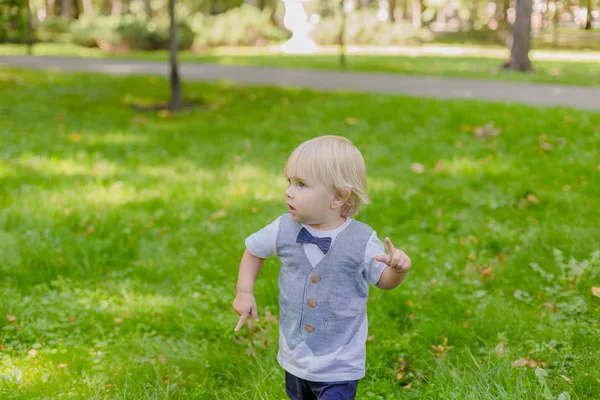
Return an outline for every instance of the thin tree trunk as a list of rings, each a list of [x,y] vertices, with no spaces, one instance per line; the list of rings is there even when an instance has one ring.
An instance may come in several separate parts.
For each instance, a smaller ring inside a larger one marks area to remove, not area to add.
[[[396,21],[395,16],[395,12],[397,0],[388,0],[388,5],[389,19],[392,23]]]
[[[82,0],[83,9],[83,13],[87,15],[89,15],[93,14],[93,9],[92,0]]]
[[[47,0],[46,5],[46,15],[49,16],[54,16],[55,14],[55,0]]]
[[[416,29],[420,29],[422,25],[422,15],[423,5],[422,0],[412,0],[412,27]]]
[[[146,17],[148,21],[152,19],[152,10],[150,2],[150,0],[144,0],[144,8],[146,16]]]
[[[559,5],[558,1],[555,1],[555,9],[552,18],[552,41],[555,47],[558,43],[558,25],[560,12]]]
[[[33,36],[32,27],[31,12],[31,8],[30,1],[28,0],[27,0],[26,6],[27,4],[27,43],[28,55],[32,55]]]
[[[213,15],[216,14],[216,0],[208,0],[208,13],[209,15]]]
[[[506,69],[524,71],[531,71],[532,68],[528,53],[529,53],[531,42],[531,26],[532,0],[516,0],[516,12],[515,21],[513,27],[513,40],[510,57],[503,67]]]
[[[169,107],[171,111],[177,111],[183,108],[183,103],[181,90],[181,86],[177,56],[178,49],[177,32],[177,26],[175,14],[175,0],[169,0],[170,28],[170,70],[171,97]]]
[[[114,15],[121,15],[122,11],[122,0],[112,0],[111,14]]]
[[[73,19],[72,18],[72,0],[61,0],[61,17],[67,20]]]
[[[346,18],[346,13],[344,7],[344,0],[341,0],[340,5],[341,3],[341,25],[339,37],[340,47],[340,64],[342,67],[346,66],[345,43]]]
[[[592,28],[592,18],[591,14],[592,8],[592,0],[587,0],[586,9],[586,19],[584,29],[587,30],[591,30]]]

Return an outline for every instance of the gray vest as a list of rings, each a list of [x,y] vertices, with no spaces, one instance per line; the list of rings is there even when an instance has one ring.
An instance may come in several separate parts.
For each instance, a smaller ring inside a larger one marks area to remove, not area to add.
[[[368,294],[368,284],[364,262],[366,246],[373,232],[369,226],[354,220],[337,236],[328,252],[318,264],[313,268],[304,251],[303,244],[295,242],[302,225],[292,220],[288,213],[280,218],[276,244],[277,254],[281,264],[279,279],[280,303],[280,327],[288,346],[293,350],[302,342],[306,343],[315,356],[320,356],[328,354],[349,343],[356,333],[366,317],[366,305]]]

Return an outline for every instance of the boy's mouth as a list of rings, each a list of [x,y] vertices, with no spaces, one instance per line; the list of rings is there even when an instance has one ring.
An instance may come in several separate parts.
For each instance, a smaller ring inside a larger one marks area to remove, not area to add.
[[[288,211],[296,211],[296,209],[289,204],[287,204],[288,208]]]

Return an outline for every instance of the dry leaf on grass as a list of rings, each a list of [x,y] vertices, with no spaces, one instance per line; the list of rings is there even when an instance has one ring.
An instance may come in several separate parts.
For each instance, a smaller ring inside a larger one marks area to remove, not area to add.
[[[425,169],[424,165],[419,163],[412,163],[411,166],[411,170],[413,173],[420,174],[424,173]]]
[[[600,287],[592,287],[591,290],[592,294],[597,297],[600,297]]]
[[[505,356],[505,348],[504,341],[500,341],[495,348],[495,351],[500,358],[504,358]]]
[[[542,368],[547,366],[547,362],[533,360],[527,357],[517,360],[513,361],[512,366],[513,368],[526,367],[534,368],[538,367],[542,367]]]
[[[477,139],[482,141],[487,139],[491,137],[494,137],[500,135],[501,131],[498,129],[494,127],[494,123],[493,122],[489,122],[483,126],[479,126],[474,128],[473,132]]]
[[[560,375],[562,379],[564,379],[568,384],[572,385],[573,383],[573,381],[571,379],[564,375]]]

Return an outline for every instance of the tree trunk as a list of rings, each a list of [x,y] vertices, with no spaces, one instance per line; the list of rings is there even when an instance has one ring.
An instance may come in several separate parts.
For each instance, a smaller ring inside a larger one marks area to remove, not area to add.
[[[183,105],[181,86],[177,56],[178,49],[177,32],[177,24],[175,14],[175,0],[169,0],[170,28],[170,38],[169,42],[170,52],[170,70],[171,98],[169,104],[169,109],[172,111],[177,111],[182,109]]]
[[[122,0],[112,0],[111,14],[114,15],[121,15],[122,11]]]
[[[82,0],[83,9],[83,13],[87,15],[89,15],[93,14],[93,9],[92,0]]]
[[[412,27],[416,29],[420,29],[422,25],[422,16],[423,4],[422,0],[412,0],[412,6],[413,4],[412,11]]]
[[[27,0],[26,4],[27,8],[27,43],[28,55],[32,56],[33,35],[32,28],[31,11],[31,7],[30,2],[31,1]]]
[[[46,5],[46,15],[49,16],[54,16],[55,14],[55,0],[47,0]]]
[[[513,27],[513,40],[510,57],[503,67],[506,69],[524,71],[531,71],[532,68],[528,53],[530,49],[531,35],[532,0],[516,0],[516,12],[515,21]]]
[[[389,21],[393,23],[397,20],[395,18],[396,0],[388,0],[388,7],[389,17]]]
[[[591,13],[592,9],[592,0],[587,0],[586,9],[586,19],[584,27],[585,30],[591,30],[592,28],[592,17]]]
[[[346,14],[344,6],[344,0],[341,0],[340,5],[341,3],[341,25],[339,37],[340,49],[340,64],[343,68],[346,66],[345,43],[346,17]]]
[[[558,42],[558,25],[560,12],[558,0],[555,3],[555,9],[552,18],[552,41],[554,46],[557,46]]]
[[[73,14],[72,13],[72,0],[61,0],[61,17],[64,19],[68,20],[72,19]]]
[[[208,15],[212,15],[216,14],[216,0],[208,0]]]
[[[152,10],[150,2],[150,0],[144,0],[144,8],[146,16],[146,17],[148,21],[152,19]]]

